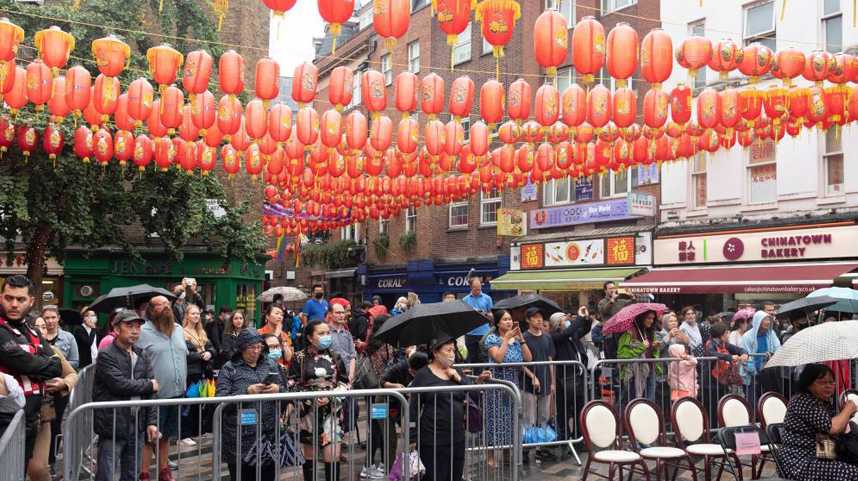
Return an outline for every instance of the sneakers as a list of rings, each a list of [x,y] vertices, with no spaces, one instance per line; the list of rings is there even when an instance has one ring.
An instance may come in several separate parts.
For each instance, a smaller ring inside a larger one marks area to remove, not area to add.
[[[193,447],[197,445],[197,443],[191,438],[186,438],[181,441],[183,445],[190,447]]]
[[[384,479],[385,473],[381,465],[373,465],[369,466],[365,466],[361,469],[360,478],[365,479]]]

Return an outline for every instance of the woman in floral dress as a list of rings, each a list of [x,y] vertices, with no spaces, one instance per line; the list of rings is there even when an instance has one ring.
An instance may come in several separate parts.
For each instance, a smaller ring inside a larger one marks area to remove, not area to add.
[[[533,359],[531,353],[524,341],[520,328],[516,325],[508,311],[501,311],[497,326],[497,331],[489,334],[484,342],[491,361],[498,364],[522,362],[529,362]],[[486,398],[487,441],[489,446],[511,446],[513,441],[512,420],[517,413],[512,413],[512,402],[508,395],[501,391],[494,390],[487,393]],[[519,387],[521,367],[506,367],[504,368],[494,368],[492,374],[494,379],[510,381]],[[489,466],[495,467],[494,451],[489,451]]]

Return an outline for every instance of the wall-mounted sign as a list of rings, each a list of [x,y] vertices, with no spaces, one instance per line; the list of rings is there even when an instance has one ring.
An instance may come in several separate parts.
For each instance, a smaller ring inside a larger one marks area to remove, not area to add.
[[[399,290],[405,289],[407,286],[407,277],[404,275],[390,275],[392,276],[379,277],[373,281],[374,287],[378,289]]]
[[[639,192],[630,192],[627,197],[629,205],[629,214],[644,217],[651,217],[655,215],[656,207],[656,201],[655,196]]]
[[[520,246],[521,256],[520,265],[521,269],[538,269],[544,267],[544,245],[540,243],[538,244],[525,244]]]
[[[521,246],[510,246],[510,270],[521,270]]]
[[[653,261],[652,232],[639,232],[635,239],[635,263],[638,265],[652,265]]]
[[[529,202],[538,200],[537,188],[535,184],[534,184],[528,179],[527,183],[521,188],[520,192],[520,196],[521,202]]]
[[[625,220],[654,215],[655,200],[654,196],[640,193],[635,193],[627,198],[617,199],[581,204],[576,204],[544,209],[537,209],[530,211],[529,225],[531,229],[541,229],[591,223]]]
[[[604,264],[605,260],[604,243],[604,239],[596,239],[592,240],[580,240],[545,243],[545,267],[565,267],[587,265],[599,265]]]
[[[635,237],[631,236],[625,237],[610,238],[606,239],[606,264],[611,265],[631,265],[635,264]]]
[[[527,234],[526,215],[522,210],[509,208],[499,208],[497,211],[497,236],[517,237],[522,236]]]

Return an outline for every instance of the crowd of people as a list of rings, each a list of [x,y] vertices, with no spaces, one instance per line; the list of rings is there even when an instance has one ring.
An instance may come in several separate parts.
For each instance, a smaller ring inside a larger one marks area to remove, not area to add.
[[[613,282],[604,284],[604,297],[592,311],[584,304],[571,312],[548,312],[536,307],[497,311],[478,276],[469,278],[470,292],[460,300],[484,314],[487,322],[459,338],[439,337],[424,345],[404,348],[387,344],[372,336],[393,316],[404,313],[421,302],[415,293],[399,299],[389,312],[378,297],[354,306],[339,295],[326,296],[323,285],[313,285],[312,296],[299,311],[290,311],[280,298],[267,305],[258,327],[243,310],[207,311],[193,279],[184,279],[174,292],[176,300],[157,295],[110,313],[105,329],[99,330],[97,313],[84,307],[79,323],[65,322],[57,306],[45,306],[33,313],[33,284],[25,276],[10,276],[0,292],[0,428],[20,409],[25,411],[28,479],[49,481],[57,437],[61,432],[63,415],[80,370],[94,363],[93,402],[198,397],[211,388],[215,396],[226,396],[377,388],[438,387],[499,380],[513,383],[522,391],[523,434],[562,440],[578,436],[577,417],[588,397],[589,384],[605,377],[584,375],[599,359],[645,360],[617,365],[607,392],[620,402],[638,397],[673,400],[688,396],[700,398],[713,417],[719,397],[728,392],[741,393],[752,402],[764,391],[779,391],[789,396],[793,389],[780,370],[767,370],[764,363],[788,337],[807,325],[799,316],[780,325],[772,305],[741,309],[729,319],[710,317],[703,320],[695,307],[660,313],[648,310],[635,318],[632,330],[608,336],[602,332],[603,324],[635,300],[620,294]],[[296,405],[266,401],[230,405],[224,410],[222,458],[233,478],[273,480],[277,466],[302,465],[304,480],[339,480],[344,441],[355,432],[360,411],[381,402],[387,405],[384,419],[371,418],[362,478],[381,479],[389,474],[403,446],[397,446],[396,429],[402,414],[397,403],[384,398],[309,398]],[[213,408],[176,404],[153,409],[118,409],[114,416],[96,416],[97,480],[173,480],[169,446],[176,441],[192,445],[212,429]],[[426,481],[461,481],[470,408],[481,399],[461,392],[417,397],[411,404],[411,420],[418,420],[416,450],[425,468]],[[491,390],[484,395],[485,442],[496,449],[488,451],[488,467],[498,467],[514,445],[512,398]],[[537,462],[557,457],[547,449],[533,450]],[[467,372],[453,367],[459,362],[478,365]],[[796,392],[806,393],[807,387],[795,376]],[[443,302],[457,302],[456,294],[444,293]],[[291,455],[283,457],[275,446],[288,446]],[[697,362],[701,357],[717,359],[713,362]]]

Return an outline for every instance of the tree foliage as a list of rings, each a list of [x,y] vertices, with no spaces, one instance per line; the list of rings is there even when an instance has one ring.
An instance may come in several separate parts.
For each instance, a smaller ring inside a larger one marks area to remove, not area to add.
[[[71,141],[75,121],[67,118],[62,126],[68,146],[55,162],[39,151],[28,159],[11,149],[0,162],[0,231],[10,255],[17,241],[27,246],[28,273],[38,282],[47,256],[62,259],[66,248],[73,245],[91,249],[109,246],[119,247],[136,256],[140,241],[160,243],[170,256],[180,259],[183,249],[190,244],[204,244],[213,253],[228,259],[255,261],[262,252],[266,242],[259,222],[247,222],[249,209],[260,208],[243,199],[229,202],[222,183],[217,176],[190,175],[178,170],[159,172],[152,166],[142,173],[133,168],[122,169],[114,162],[107,166],[84,163],[73,155]],[[163,0],[163,8],[159,13],[159,0],[134,1],[122,0],[82,0],[76,10],[73,1],[49,1],[43,6],[33,6],[9,0],[0,0],[0,15],[8,17],[26,31],[25,45],[32,45],[33,33],[56,24],[75,36],[77,44],[68,65],[80,63],[90,70],[94,78],[98,73],[90,51],[91,41],[111,33],[120,36],[133,48],[131,66],[119,77],[124,89],[132,79],[146,75],[145,51],[150,47],[164,42],[166,38],[142,32],[156,32],[174,37],[170,43],[183,52],[203,47],[216,58],[223,50],[212,42],[218,42],[215,19],[202,0]],[[20,113],[20,117],[41,131],[48,122],[47,114],[29,109]],[[22,66],[36,55],[32,48],[22,48],[19,52]]]

